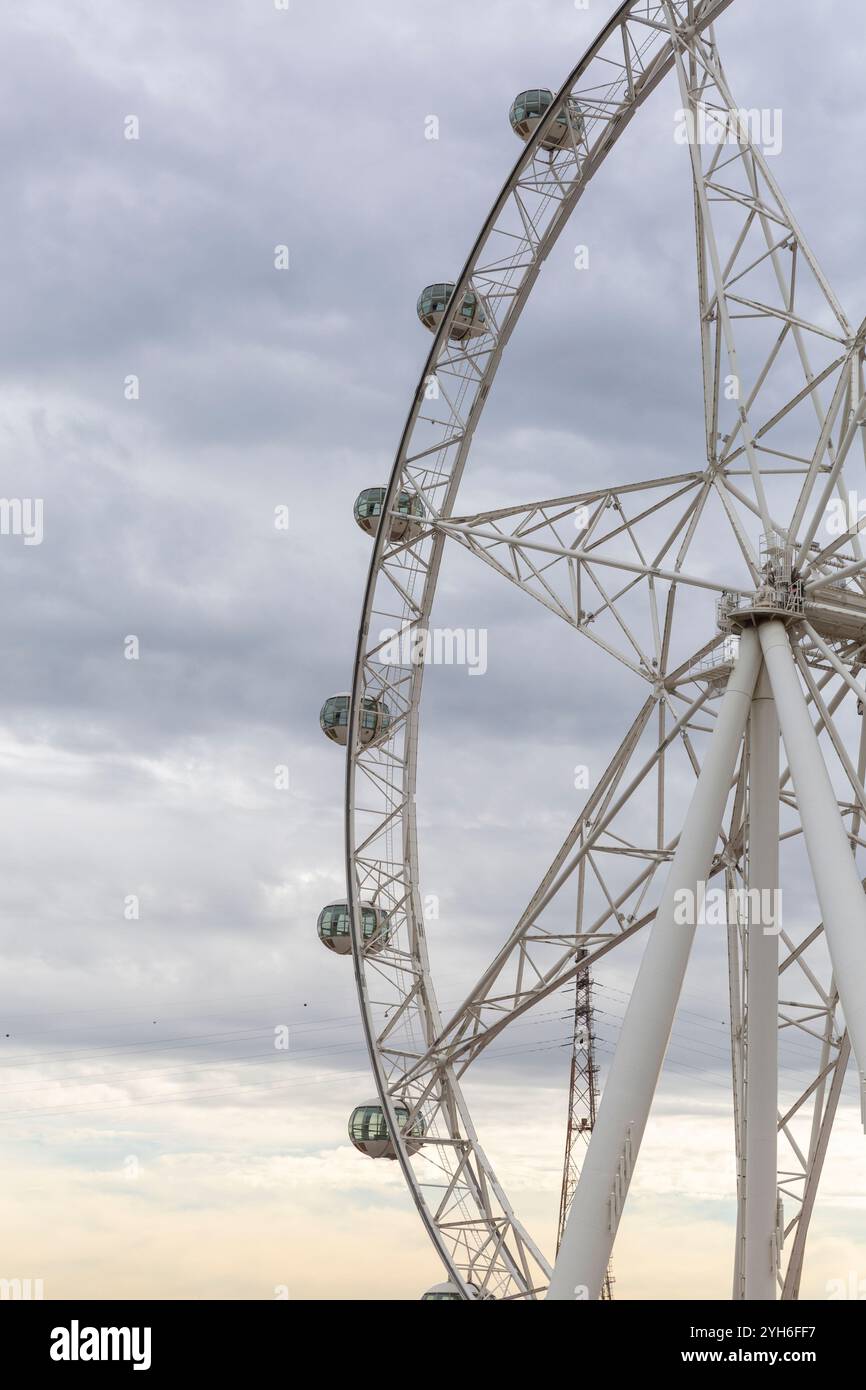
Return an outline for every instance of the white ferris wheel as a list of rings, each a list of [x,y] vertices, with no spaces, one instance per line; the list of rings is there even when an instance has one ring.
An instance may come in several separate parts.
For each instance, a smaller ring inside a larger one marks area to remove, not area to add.
[[[732,1236],[734,1299],[798,1298],[809,1222],[850,1059],[866,1106],[866,904],[856,851],[866,847],[866,566],[856,517],[828,537],[828,507],[846,503],[865,461],[864,326],[852,325],[823,274],[726,80],[713,25],[733,0],[630,0],[621,6],[558,91],[526,90],[513,103],[510,122],[525,144],[457,280],[424,289],[418,315],[434,335],[387,486],[364,491],[354,514],[374,541],[350,694],[329,698],[320,717],[325,734],[347,748],[346,819],[347,900],[323,909],[318,934],[337,953],[352,956],[378,1096],[352,1113],[349,1136],[364,1154],[397,1160],[447,1275],[435,1298],[599,1298],[673,1025],[706,885],[723,890],[726,903],[737,1220]],[[631,120],[664,79],[677,83],[694,188],[699,330],[707,447],[692,471],[502,507],[466,516],[459,509],[460,484],[496,370],[546,257]],[[423,672],[416,639],[428,630],[445,545],[459,545],[643,681],[645,696],[621,742],[496,955],[455,1011],[441,1013],[431,978],[419,881],[415,794]],[[634,937],[644,949],[555,1263],[524,1228],[481,1146],[461,1087],[465,1072],[508,1026]],[[807,925],[774,909],[787,877],[807,862],[819,911]],[[796,1097],[779,1098],[779,1037],[807,1042]],[[550,910],[570,894],[566,919]]]

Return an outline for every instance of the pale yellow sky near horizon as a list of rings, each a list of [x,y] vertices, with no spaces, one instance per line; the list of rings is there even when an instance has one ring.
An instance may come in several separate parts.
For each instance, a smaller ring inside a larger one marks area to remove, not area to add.
[[[238,1299],[414,1299],[443,1276],[395,1166],[358,1156],[341,1134],[351,1082],[319,1087],[300,1104],[210,1109],[171,1104],[148,1114],[130,1107],[128,1129],[91,1127],[86,1114],[63,1130],[63,1153],[91,1150],[100,1161],[58,1164],[59,1144],[5,1143],[0,1214],[5,1244],[0,1278],[42,1278],[45,1298]],[[662,1101],[648,1129],[614,1255],[615,1296],[624,1299],[729,1298],[733,1208],[729,1122],[722,1103],[712,1100],[687,1114],[670,1094]],[[562,1095],[553,1087],[531,1092],[488,1086],[474,1098],[481,1134],[520,1216],[548,1253],[552,1245],[559,1179]],[[850,1290],[866,1279],[866,1198],[857,1194],[863,1139],[855,1109],[847,1106],[836,1128],[813,1225],[802,1296],[825,1299],[841,1285]],[[161,1151],[135,1162],[136,1144],[149,1150],[158,1139]],[[512,1118],[533,1112],[533,1123],[520,1131],[512,1126]],[[303,1134],[314,1146],[304,1152]]]

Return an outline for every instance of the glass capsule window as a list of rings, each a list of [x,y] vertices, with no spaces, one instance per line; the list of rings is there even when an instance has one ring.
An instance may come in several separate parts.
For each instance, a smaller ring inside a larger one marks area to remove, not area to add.
[[[356,501],[354,511],[357,520],[377,518],[381,515],[386,489],[379,486],[379,488],[364,489]]]
[[[390,726],[390,713],[381,701],[376,700],[371,697],[364,697],[360,725],[362,731],[382,732]]]
[[[448,308],[454,293],[455,285],[448,283],[427,286],[422,292],[418,302],[418,315],[425,325],[434,332],[439,320]],[[476,295],[469,290],[465,295],[454,325],[453,336],[464,337],[463,326],[473,325],[477,328],[486,322],[484,314]]]
[[[355,518],[359,521],[380,518],[387,490],[383,487],[364,489],[356,501],[354,509]],[[424,509],[420,499],[416,496],[411,497],[405,490],[399,494],[397,509],[400,515],[418,517],[423,515]]]
[[[512,105],[509,115],[511,126],[519,136],[526,141],[530,138],[535,127],[549,109],[554,99],[553,93],[546,89],[533,89],[519,94]],[[553,129],[543,143],[545,149],[552,149],[567,143],[569,131],[569,121],[578,137],[584,134],[583,116],[579,105],[572,99],[567,99],[566,103],[558,112]]]
[[[388,1141],[390,1137],[385,1115],[381,1106],[372,1104],[357,1107],[352,1113],[349,1124],[349,1135],[352,1140],[358,1142],[379,1142]],[[405,1127],[409,1117],[408,1107],[398,1104],[395,1108],[401,1132],[406,1132]],[[422,1132],[417,1120],[410,1134],[420,1136]]]
[[[318,921],[318,933],[324,939],[347,938],[351,935],[348,903],[337,903],[326,906],[320,914]],[[366,942],[385,930],[385,918],[373,908],[364,906],[362,910],[363,937]]]
[[[321,711],[320,720],[321,726],[325,731],[340,727],[347,727],[350,698],[347,694],[328,698]]]
[[[460,315],[471,322],[477,320],[484,323],[484,316],[478,304],[475,293],[467,292],[460,310]]]
[[[511,123],[515,128],[530,118],[539,118],[545,114],[553,100],[553,93],[546,89],[534,89],[520,93],[513,103],[510,114]]]
[[[442,283],[428,286],[423,290],[418,301],[418,313],[423,318],[435,313],[444,313],[454,292],[455,287],[454,283]]]
[[[348,724],[350,698],[347,694],[330,697],[325,703],[320,714],[320,725],[325,732],[338,728],[346,728]],[[384,703],[371,697],[364,697],[360,723],[362,731],[383,732],[390,726],[391,719],[390,712]]]

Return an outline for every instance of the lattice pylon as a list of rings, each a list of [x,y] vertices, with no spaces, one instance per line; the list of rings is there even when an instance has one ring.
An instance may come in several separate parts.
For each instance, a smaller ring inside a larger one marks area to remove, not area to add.
[[[570,1068],[567,1128],[556,1247],[558,1252],[583,1160],[596,1117],[597,1101],[597,1069],[594,1053],[592,978],[588,968],[579,971],[576,977]],[[603,1301],[612,1299],[613,1275],[609,1265],[600,1294]]]

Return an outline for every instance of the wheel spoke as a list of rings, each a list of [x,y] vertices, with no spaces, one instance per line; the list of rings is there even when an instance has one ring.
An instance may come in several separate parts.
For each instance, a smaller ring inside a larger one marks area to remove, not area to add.
[[[851,383],[863,352],[863,330],[855,334],[802,232],[728,84],[713,34],[692,32],[684,5],[665,0],[666,20],[677,49],[677,70],[695,191],[698,275],[707,452],[709,466],[729,481],[743,464],[754,495],[748,502],[728,486],[729,492],[758,515],[763,533],[798,537],[818,476],[829,467],[825,493],[833,495],[853,433],[849,430],[842,459],[835,454],[831,435],[843,411],[851,419]],[[802,411],[811,407],[818,424],[817,446],[806,455],[792,444],[792,434],[803,435]],[[787,382],[795,371],[803,383],[792,395]],[[811,527],[798,557],[801,564],[815,531]]]
[[[669,624],[663,651],[659,612],[660,586],[685,586],[719,596],[751,594],[733,583],[726,585],[683,568],[707,497],[707,484],[702,474],[655,481],[647,488],[637,485],[585,493],[457,519],[432,519],[432,528],[454,541],[646,680],[653,682],[666,672],[671,629]],[[649,620],[655,655],[650,655],[637,636],[634,627]],[[621,575],[626,581],[612,592],[605,577]],[[627,516],[626,500],[639,508],[633,517]],[[570,542],[566,533],[568,526],[578,534]]]

